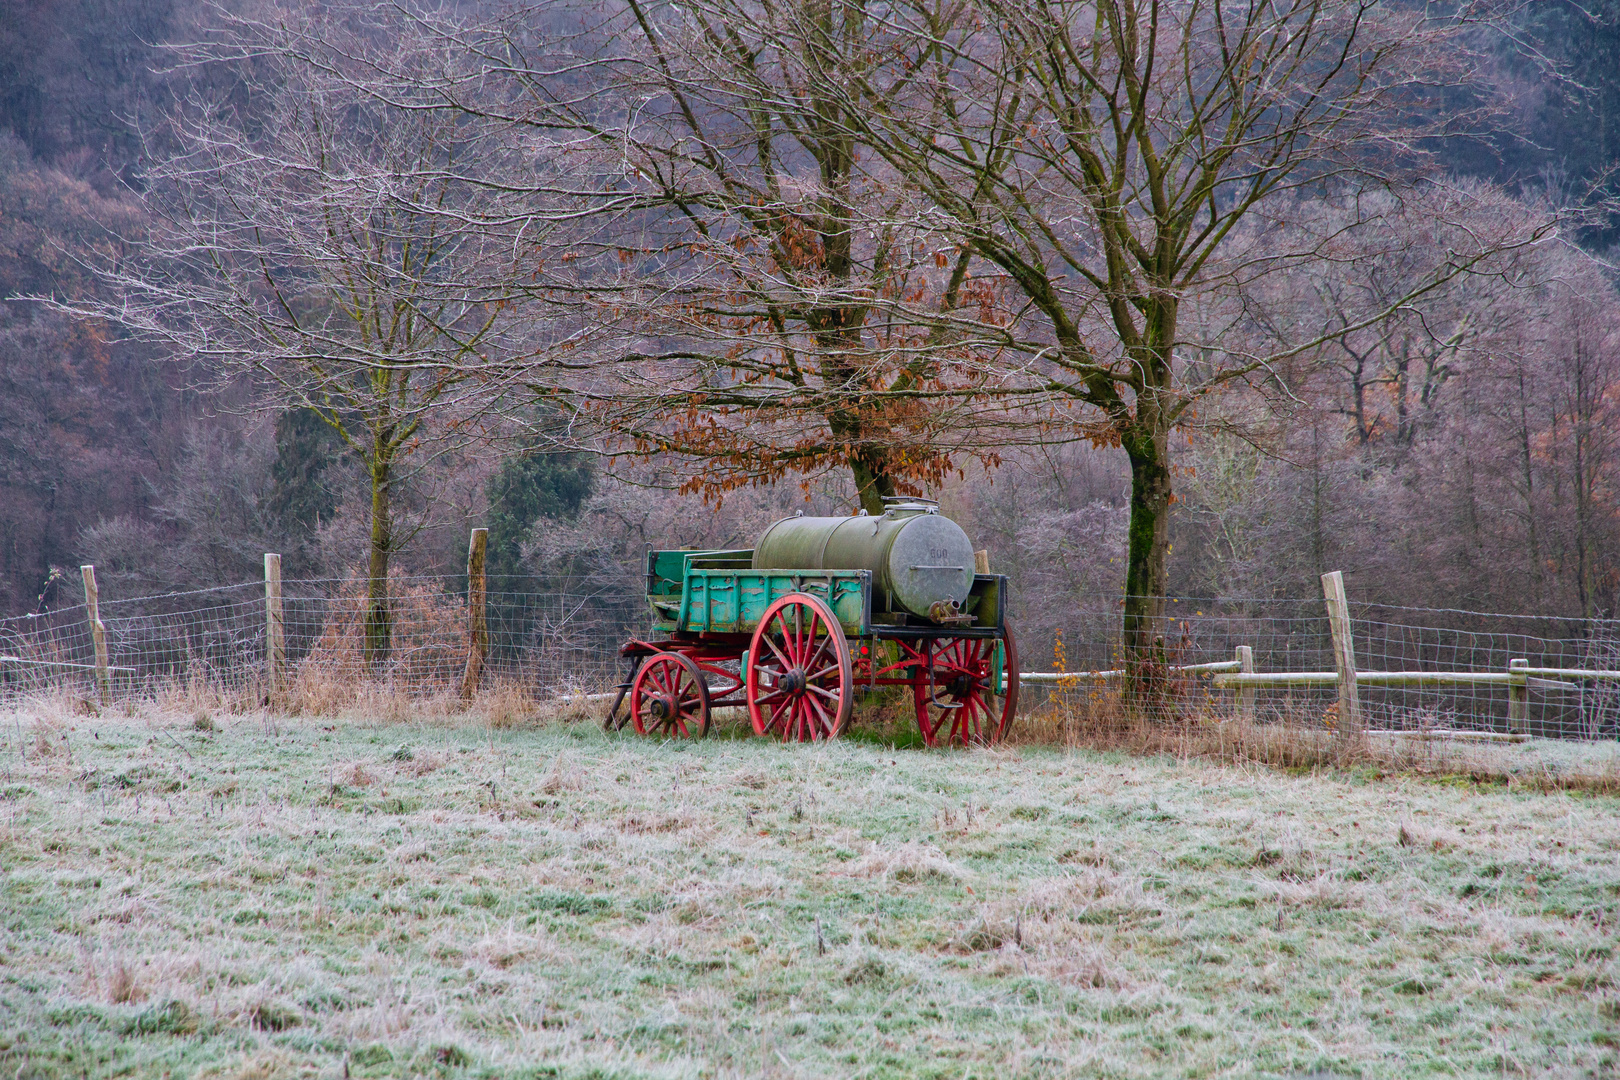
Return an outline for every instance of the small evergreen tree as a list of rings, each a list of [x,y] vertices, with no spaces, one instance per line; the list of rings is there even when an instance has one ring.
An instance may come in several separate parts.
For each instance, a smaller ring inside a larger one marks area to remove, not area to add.
[[[312,536],[321,518],[330,519],[338,505],[338,493],[325,474],[342,450],[336,431],[317,413],[309,409],[293,409],[280,414],[276,421],[276,458],[271,469],[271,486],[264,509],[278,526],[302,541]]]
[[[489,534],[486,566],[491,577],[513,579],[526,576],[522,563],[521,545],[539,519],[568,520],[574,518],[594,488],[594,476],[589,459],[578,453],[524,453],[507,460],[487,485]]]
[[[543,520],[560,521],[575,518],[594,487],[594,473],[588,457],[575,453],[539,453],[531,450],[508,459],[487,484],[489,532],[486,565],[492,594],[488,607],[492,646],[497,655],[513,655],[530,636],[535,620],[535,606],[540,600],[541,585],[525,568],[521,546],[537,523]]]

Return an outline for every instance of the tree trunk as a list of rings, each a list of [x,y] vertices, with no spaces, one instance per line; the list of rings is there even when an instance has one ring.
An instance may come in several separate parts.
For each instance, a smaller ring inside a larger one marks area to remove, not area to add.
[[[372,515],[365,623],[364,657],[368,667],[375,670],[387,661],[391,647],[391,618],[388,577],[392,543],[391,500],[391,462],[380,454],[373,458],[371,470],[372,488]]]
[[[1527,529],[1527,561],[1530,572],[1531,592],[1527,607],[1520,610],[1541,609],[1544,595],[1542,562],[1536,512],[1535,469],[1535,458],[1532,446],[1532,434],[1528,420],[1528,404],[1530,389],[1527,383],[1524,363],[1520,361],[1517,368],[1518,443],[1524,500],[1524,518]]]
[[[1123,638],[1128,671],[1127,699],[1141,706],[1154,700],[1162,693],[1167,658],[1161,628],[1166,587],[1171,485],[1168,430],[1161,424],[1138,421],[1123,432],[1122,443],[1130,461],[1132,477],[1123,624]]]
[[[884,498],[896,495],[895,485],[882,460],[867,452],[858,450],[850,455],[849,461],[861,506],[871,516],[879,516],[885,512]]]

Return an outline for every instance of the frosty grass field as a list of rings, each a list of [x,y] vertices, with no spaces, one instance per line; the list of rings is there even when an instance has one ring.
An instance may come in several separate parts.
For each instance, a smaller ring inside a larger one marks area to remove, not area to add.
[[[179,714],[57,719],[23,711],[7,717],[0,784],[0,1077],[794,1077],[1609,1076],[1620,1056],[1620,995],[1614,951],[1620,918],[1620,799],[1441,779],[1273,769],[1028,747],[962,753],[895,749],[869,740],[789,747],[738,737],[682,745],[604,734],[587,722],[522,729],[253,717],[213,722]]]

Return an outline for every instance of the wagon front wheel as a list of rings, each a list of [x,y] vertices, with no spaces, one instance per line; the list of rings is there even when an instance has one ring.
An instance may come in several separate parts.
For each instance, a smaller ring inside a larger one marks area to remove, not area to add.
[[[940,638],[924,643],[925,662],[915,666],[913,680],[914,703],[920,731],[927,745],[988,745],[1000,742],[1008,732],[1018,704],[1019,672],[1016,648],[1010,629],[1005,629],[1001,638]]]
[[[631,692],[630,717],[638,734],[659,734],[669,737],[701,737],[707,735],[710,724],[710,707],[707,686],[701,671],[689,658],[678,653],[660,652],[646,658],[635,678]]]
[[[757,735],[771,734],[785,741],[811,741],[836,737],[848,723],[853,707],[852,657],[840,624],[821,600],[808,594],[794,592],[775,601],[766,609],[750,645],[746,676],[746,696],[751,720]]]

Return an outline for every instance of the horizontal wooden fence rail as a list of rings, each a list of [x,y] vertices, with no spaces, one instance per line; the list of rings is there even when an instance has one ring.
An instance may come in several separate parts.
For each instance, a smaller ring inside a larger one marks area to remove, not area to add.
[[[1389,672],[1357,670],[1354,678],[1360,686],[1470,685],[1511,685],[1514,676],[1507,673],[1479,672],[1403,671]],[[1309,672],[1259,672],[1217,676],[1213,681],[1217,688],[1257,687],[1338,687],[1340,674],[1334,671],[1313,671]]]
[[[1568,680],[1620,680],[1620,670],[1515,667],[1506,672],[1456,671],[1357,671],[1355,677],[1358,684],[1370,686],[1457,685],[1530,685],[1532,679],[1537,683],[1555,683],[1560,687],[1573,686]],[[1219,688],[1311,686],[1318,687],[1338,686],[1340,675],[1333,671],[1310,672],[1263,672],[1222,674],[1213,678],[1214,685]]]
[[[63,661],[29,659],[10,655],[0,655],[0,664],[7,663],[26,666],[35,666],[76,670],[99,671],[98,665]],[[137,669],[132,667],[110,665],[105,669],[111,672],[136,673]]]
[[[1574,686],[1569,680],[1620,680],[1620,670],[1516,667],[1504,672],[1456,671],[1355,671],[1357,684],[1372,686],[1461,685],[1532,685],[1543,683],[1566,687]],[[1220,689],[1310,687],[1330,688],[1339,685],[1340,675],[1335,671],[1272,672],[1243,672],[1239,660],[1174,666],[1167,669],[1173,675],[1211,673],[1213,686]],[[1124,678],[1128,672],[1124,669],[1064,672],[1022,672],[1019,680],[1030,683],[1105,682]]]
[[[1022,672],[1019,681],[1035,683],[1092,682],[1105,682],[1122,678],[1128,673],[1123,669],[1065,672]],[[1222,672],[1240,672],[1242,661],[1235,660],[1173,666],[1168,669],[1170,673],[1177,675]]]

